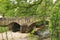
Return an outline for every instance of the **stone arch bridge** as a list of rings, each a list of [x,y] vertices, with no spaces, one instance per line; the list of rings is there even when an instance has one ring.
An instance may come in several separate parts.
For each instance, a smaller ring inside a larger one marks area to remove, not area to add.
[[[24,24],[28,24],[32,22],[32,20],[31,19],[23,18],[0,18],[0,25],[2,26],[3,25],[7,25],[13,22],[15,22],[21,25]]]
[[[10,27],[10,30],[15,31],[19,30],[19,31],[22,31],[22,32],[29,32],[32,31],[34,27],[43,28],[44,27],[44,24],[42,23],[41,24],[39,23],[40,20],[35,20],[35,22],[34,21],[32,21],[32,19],[28,19],[28,18],[0,18],[0,26],[9,26]],[[38,26],[37,23],[39,23]],[[25,25],[26,23],[27,25]],[[37,21],[37,22],[36,21]],[[22,26],[21,26],[22,25]],[[21,27],[22,27],[22,28]]]
[[[26,31],[26,28],[30,32],[31,30],[33,30],[33,27],[32,26],[30,26],[33,22],[32,19],[28,19],[28,18],[0,18],[0,26],[4,27],[4,26],[8,26],[10,28],[10,30],[15,31],[19,29],[20,30],[21,29],[21,32],[23,30],[24,33]],[[28,26],[29,25],[29,26]],[[22,27],[22,28],[21,28]],[[24,30],[23,29],[24,29]]]

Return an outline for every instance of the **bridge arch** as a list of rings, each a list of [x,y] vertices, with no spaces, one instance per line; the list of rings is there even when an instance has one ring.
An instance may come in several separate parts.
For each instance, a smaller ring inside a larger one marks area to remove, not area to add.
[[[45,24],[44,21],[39,21],[35,22],[30,25],[29,24],[30,30],[31,32],[34,28],[35,30],[34,34],[37,34],[37,31],[41,30],[45,28],[49,25],[49,21],[45,21]]]
[[[20,29],[21,25],[16,22],[12,22],[8,24],[9,30],[13,31],[14,32],[20,31]]]

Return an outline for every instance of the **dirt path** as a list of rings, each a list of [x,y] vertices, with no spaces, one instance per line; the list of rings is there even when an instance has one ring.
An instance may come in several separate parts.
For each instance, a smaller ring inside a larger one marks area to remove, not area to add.
[[[18,32],[14,33],[10,31],[9,32],[5,33],[7,32],[1,33],[0,34],[0,40],[4,40],[2,39],[7,40],[7,39],[10,40],[28,40],[28,34],[24,33],[20,33]],[[6,34],[7,34],[7,35],[6,36]]]

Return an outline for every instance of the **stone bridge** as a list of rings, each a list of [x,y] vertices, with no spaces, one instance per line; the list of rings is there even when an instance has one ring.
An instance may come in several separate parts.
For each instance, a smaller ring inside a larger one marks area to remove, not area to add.
[[[0,26],[5,27],[6,26],[10,27],[8,28],[13,31],[13,32],[19,30],[22,32],[25,32],[27,29],[29,33],[32,29],[33,31],[33,27],[31,26],[30,25],[35,22],[32,21],[32,19],[24,18],[0,18]],[[34,23],[33,26],[35,25]],[[22,28],[21,29],[21,27],[22,27]],[[22,30],[24,31],[21,31]]]
[[[7,25],[13,22],[15,22],[21,25],[22,24],[28,23],[27,24],[33,21],[29,20],[31,19],[21,18],[0,18],[0,25]]]
[[[28,19],[30,18],[0,18],[0,26],[5,25],[7,25],[13,22],[15,22],[21,25],[24,24],[28,24],[29,25],[35,21],[32,21],[32,18]],[[37,19],[36,21],[38,21]]]
[[[33,19],[23,18],[0,18],[0,26],[8,26],[10,30],[15,31],[20,30],[22,32],[29,32],[33,30],[35,28],[33,27],[39,28],[43,28],[44,26],[44,25],[43,21],[37,20],[33,21]],[[48,21],[47,20],[45,24],[48,25]],[[38,23],[39,23],[39,24],[38,25]],[[27,24],[27,25],[26,26],[26,24]]]

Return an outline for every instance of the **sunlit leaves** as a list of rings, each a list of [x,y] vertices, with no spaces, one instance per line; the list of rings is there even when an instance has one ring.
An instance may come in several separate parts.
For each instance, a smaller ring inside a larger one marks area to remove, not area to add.
[[[60,9],[59,9],[60,8],[59,5],[60,5],[60,1],[58,1],[57,3],[52,5],[53,7],[52,7],[52,11],[51,12],[52,12],[52,16],[50,22],[52,22],[50,23],[52,25],[50,27],[51,28],[51,32],[53,34],[51,37],[52,37],[52,40],[60,40],[59,38],[60,36],[58,36],[60,31],[59,30],[60,30],[60,16],[59,15],[60,15]],[[53,5],[54,5],[54,6]]]

